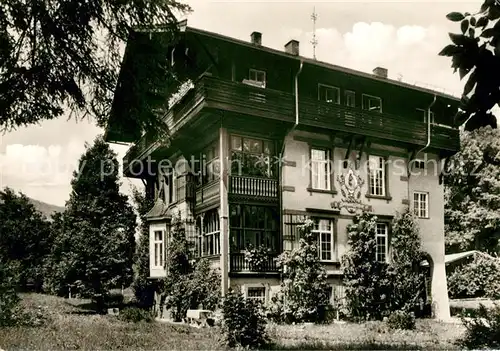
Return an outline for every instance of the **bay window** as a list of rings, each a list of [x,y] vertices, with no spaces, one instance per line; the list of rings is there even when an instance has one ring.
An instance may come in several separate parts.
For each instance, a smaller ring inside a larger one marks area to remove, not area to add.
[[[154,238],[153,244],[154,250],[154,267],[164,267],[165,253],[164,231],[160,230],[157,230],[153,232]]]
[[[274,144],[272,141],[233,135],[231,137],[231,174],[234,175],[247,176],[266,177],[271,178],[275,176],[273,161],[274,151]]]

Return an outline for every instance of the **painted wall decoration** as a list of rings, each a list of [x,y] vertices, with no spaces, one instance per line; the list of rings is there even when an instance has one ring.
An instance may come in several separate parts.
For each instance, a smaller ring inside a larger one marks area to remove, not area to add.
[[[365,181],[360,177],[359,173],[350,167],[346,173],[337,176],[337,180],[339,184],[342,197],[341,201],[335,201],[331,203],[331,207],[335,209],[340,209],[345,208],[348,212],[352,214],[363,211],[368,212],[372,212],[372,205],[367,205],[362,203],[362,187]]]

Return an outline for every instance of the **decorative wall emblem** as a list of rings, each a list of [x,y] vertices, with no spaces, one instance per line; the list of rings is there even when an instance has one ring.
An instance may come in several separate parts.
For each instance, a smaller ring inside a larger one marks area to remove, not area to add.
[[[343,198],[341,201],[336,201],[331,203],[331,207],[336,209],[340,209],[344,208],[350,213],[356,213],[357,211],[361,211],[372,212],[372,206],[363,204],[361,200],[362,196],[362,188],[364,181],[360,176],[358,172],[356,172],[350,167],[347,173],[341,174],[337,176],[337,180],[340,186],[340,191]]]

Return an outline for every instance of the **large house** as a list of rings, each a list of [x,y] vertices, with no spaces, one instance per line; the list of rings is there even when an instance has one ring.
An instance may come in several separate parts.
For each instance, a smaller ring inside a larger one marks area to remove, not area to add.
[[[125,177],[141,178],[155,203],[148,215],[150,230],[150,277],[155,280],[165,276],[164,259],[172,221],[177,218],[194,245],[193,258],[206,257],[221,273],[221,286],[224,294],[231,287],[241,290],[247,298],[266,300],[280,287],[280,274],[274,258],[283,251],[296,247],[298,243],[297,226],[308,217],[314,220],[318,238],[319,257],[327,271],[333,300],[342,297],[342,273],[340,260],[347,247],[346,227],[357,212],[366,211],[378,215],[376,260],[390,260],[391,221],[395,214],[410,207],[417,215],[424,249],[431,267],[429,295],[437,318],[449,318],[444,249],[444,212],[442,174],[446,160],[459,150],[459,131],[452,123],[460,102],[451,96],[388,78],[386,69],[379,67],[369,74],[299,56],[299,41],[291,40],[280,51],[263,46],[262,33],[255,32],[245,41],[190,27],[180,22],[175,37],[158,30],[133,33],[127,45],[106,137],[109,142],[133,143],[123,160]],[[156,113],[162,117],[167,138],[140,131],[136,116],[142,113]],[[163,81],[147,70],[140,70],[141,63],[156,60],[169,65],[176,77]],[[258,265],[250,264],[244,253],[251,248],[267,248],[267,260]],[[167,98],[180,89],[175,98]]]

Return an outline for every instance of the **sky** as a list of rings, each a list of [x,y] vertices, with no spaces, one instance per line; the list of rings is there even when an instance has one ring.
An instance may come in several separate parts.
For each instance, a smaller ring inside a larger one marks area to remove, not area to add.
[[[186,17],[190,26],[249,41],[252,31],[262,32],[262,45],[281,50],[291,38],[300,41],[300,52],[302,56],[313,57],[313,47],[311,43],[313,29],[311,15],[314,9],[317,15],[316,28],[317,45],[316,56],[319,60],[367,72],[378,66],[387,68],[391,78],[450,93],[460,94],[463,84],[450,68],[451,60],[436,54],[449,43],[448,32],[460,32],[458,25],[445,19],[447,13],[454,11],[475,13],[483,1],[414,0],[358,1],[285,1],[271,0],[263,1],[249,0],[245,1],[231,0],[224,1],[194,0],[188,2],[194,11]],[[85,149],[85,143],[92,143],[96,136],[105,132],[90,121],[61,118],[16,130],[0,136],[0,188],[7,186],[38,200],[57,205],[63,206],[70,196],[72,172],[77,168],[78,159]],[[129,193],[132,185],[142,186],[140,182],[124,178],[121,189],[125,193]],[[120,161],[127,151],[127,146],[112,145]]]

